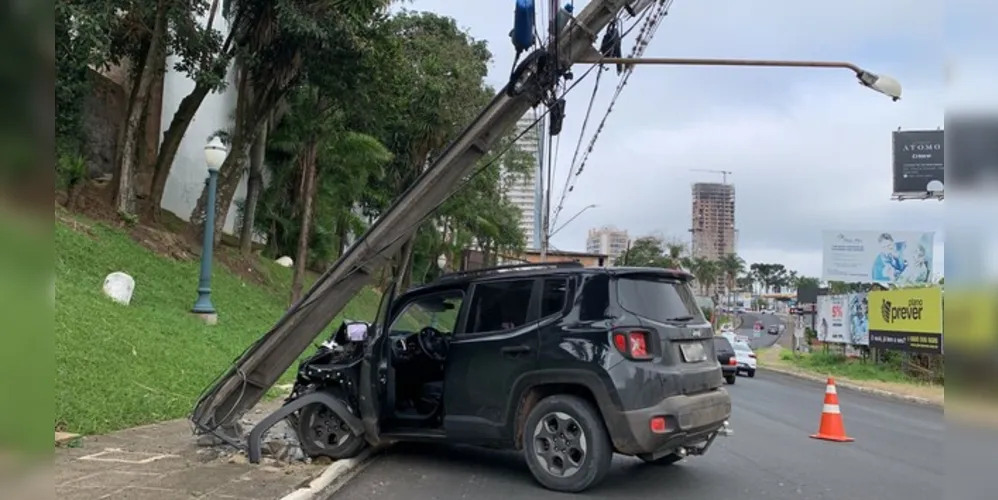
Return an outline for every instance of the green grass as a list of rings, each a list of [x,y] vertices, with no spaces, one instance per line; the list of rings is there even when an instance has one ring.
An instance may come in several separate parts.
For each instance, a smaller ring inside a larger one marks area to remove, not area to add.
[[[780,361],[804,370],[820,374],[846,378],[859,381],[868,380],[896,383],[917,383],[912,379],[904,374],[900,367],[893,364],[883,363],[875,364],[872,360],[866,361],[855,359],[851,359],[839,354],[828,354],[820,352],[800,354],[796,357],[790,350],[785,350],[780,353]]]
[[[55,227],[55,268],[57,283],[57,303],[55,309],[55,427],[77,433],[97,434],[143,424],[186,416],[204,387],[229,366],[235,357],[272,326],[287,308],[291,271],[269,263],[262,264],[268,283],[264,285],[245,280],[217,263],[213,271],[212,298],[219,315],[218,325],[210,326],[188,312],[196,296],[198,261],[179,261],[159,256],[135,242],[128,234],[112,227],[81,219],[89,227],[82,231],[59,221]],[[115,271],[127,272],[137,280],[131,305],[117,305],[103,295],[101,287],[106,274]],[[379,299],[379,294],[366,289],[344,310],[346,317],[373,321]]]

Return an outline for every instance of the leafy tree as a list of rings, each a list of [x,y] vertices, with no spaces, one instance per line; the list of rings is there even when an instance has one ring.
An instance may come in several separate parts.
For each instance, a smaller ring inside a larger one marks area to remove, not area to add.
[[[660,238],[653,236],[644,236],[634,239],[629,248],[616,260],[616,264],[620,266],[639,267],[652,267],[667,268],[672,267],[670,259],[665,256],[664,243]]]
[[[332,47],[336,53],[353,58],[363,56],[364,40],[357,34],[388,4],[387,0],[369,0],[350,2],[339,0],[245,0],[232,6],[231,16],[245,15],[245,22],[232,22],[236,58],[240,59],[240,70],[245,77],[239,79],[240,85],[229,154],[221,167],[216,209],[217,214],[215,234],[219,237],[237,186],[243,175],[247,153],[264,123],[287,96],[302,83],[304,64],[309,57],[322,57],[323,51]],[[207,193],[204,189],[190,217],[191,228],[200,229],[204,218]]]

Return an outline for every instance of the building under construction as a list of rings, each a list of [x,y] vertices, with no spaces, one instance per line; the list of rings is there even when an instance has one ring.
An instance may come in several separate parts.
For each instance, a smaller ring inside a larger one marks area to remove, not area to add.
[[[717,260],[730,253],[736,253],[735,206],[735,189],[733,184],[723,183],[695,183],[692,187],[692,245],[691,252],[693,256],[713,260]]]

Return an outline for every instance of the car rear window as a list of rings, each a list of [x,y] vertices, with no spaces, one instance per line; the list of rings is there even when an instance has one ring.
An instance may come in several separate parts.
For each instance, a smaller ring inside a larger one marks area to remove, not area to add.
[[[734,346],[735,350],[743,352],[751,352],[751,348],[747,344],[741,343],[735,343]]]
[[[715,350],[719,352],[732,352],[733,350],[732,345],[726,338],[722,337],[714,337],[713,339]]]
[[[656,321],[697,320],[703,320],[703,315],[692,292],[685,283],[673,279],[653,277],[628,277],[617,279],[617,299],[620,306],[629,313]]]

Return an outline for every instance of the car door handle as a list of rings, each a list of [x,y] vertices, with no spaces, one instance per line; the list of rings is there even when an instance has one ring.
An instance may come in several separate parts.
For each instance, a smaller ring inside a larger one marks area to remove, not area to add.
[[[515,356],[528,353],[532,350],[529,346],[525,345],[520,345],[516,346],[510,346],[501,348],[500,351],[503,355]]]

